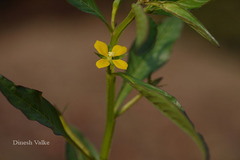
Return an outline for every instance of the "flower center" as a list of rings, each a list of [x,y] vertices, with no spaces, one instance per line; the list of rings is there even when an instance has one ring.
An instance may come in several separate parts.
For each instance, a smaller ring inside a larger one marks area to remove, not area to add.
[[[111,57],[112,57],[116,54],[113,52],[108,52],[108,56]]]

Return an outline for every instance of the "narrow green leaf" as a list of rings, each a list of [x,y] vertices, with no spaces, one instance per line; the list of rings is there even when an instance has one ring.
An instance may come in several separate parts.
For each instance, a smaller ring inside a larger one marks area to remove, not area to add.
[[[30,120],[34,120],[52,129],[55,134],[58,135],[67,136],[67,135],[63,127],[59,118],[60,114],[58,110],[51,105],[46,99],[42,97],[42,93],[39,91],[27,88],[21,86],[17,86],[12,82],[4,77],[0,75],[0,90],[5,96],[12,105],[21,110],[26,117]]]
[[[119,39],[121,35],[128,25],[134,20],[135,16],[134,11],[133,13],[133,9],[131,9],[131,10],[127,16],[114,30],[112,34],[110,42],[110,46],[112,47],[118,44]]]
[[[70,4],[82,11],[88,13],[89,13],[98,17],[99,18],[109,27],[109,26],[105,18],[100,11],[97,6],[94,0],[67,0]]]
[[[161,24],[157,26],[153,21],[151,21],[152,25],[150,25],[152,31],[153,29],[153,35],[156,35],[155,42],[155,44],[153,41],[153,46],[150,51],[146,51],[136,50],[136,46],[134,43],[130,51],[129,60],[128,62],[129,66],[127,72],[129,74],[137,78],[142,79],[146,78],[149,74],[155,71],[168,61],[170,57],[171,49],[173,44],[180,35],[180,34],[182,27],[182,23],[179,19],[175,18],[168,18]],[[148,34],[151,36],[152,38],[152,34]]]
[[[218,42],[216,40],[208,31],[197,19],[196,17],[192,15],[189,11],[177,4],[172,2],[173,3],[170,2],[166,3],[159,3],[159,7],[164,10],[164,11],[169,13],[181,19],[196,31],[201,35],[208,40],[213,44],[216,46],[219,46]]]
[[[149,0],[152,1],[167,1],[165,0]],[[166,0],[169,1],[174,2],[179,0]]]
[[[149,5],[145,7],[145,12],[149,14],[161,15],[170,16],[172,15],[164,11],[160,8],[158,7],[160,6],[153,5]]]
[[[146,40],[148,36],[149,30],[149,23],[147,15],[145,14],[141,5],[133,4],[132,7],[134,11],[135,15],[136,22],[137,36],[135,44],[136,46],[137,47],[141,46]]]
[[[169,2],[175,2],[175,3],[180,5],[186,9],[190,9],[199,8],[211,0],[166,0],[168,1],[164,0],[153,0],[156,1],[160,1],[164,2],[162,1]]]
[[[146,15],[141,5],[133,4],[132,7],[134,11],[135,15],[136,22],[136,26],[137,34],[135,42],[135,52],[139,53],[145,53],[150,50],[153,46],[156,40],[156,35],[157,31],[155,22],[149,17]]]
[[[199,8],[211,0],[180,0],[176,2],[176,3],[180,5],[186,9],[190,9]]]
[[[0,76],[0,90],[3,94],[14,107],[18,109],[30,120],[34,120],[45,126],[50,128],[53,130],[54,134],[63,136],[79,150],[89,159],[93,160],[91,153],[84,144],[84,142],[80,141],[72,132],[66,123],[59,111],[50,103],[43,97],[41,92],[36,90],[27,88],[22,86],[18,86],[6,78],[1,75]]]
[[[75,148],[74,146],[67,142],[66,141],[66,145],[65,150],[66,148],[65,152],[66,156],[66,160],[85,160],[87,160],[83,158],[81,159],[81,158],[78,154],[78,152]]]
[[[147,99],[160,111],[167,117],[172,121],[181,129],[189,135],[197,144],[201,149],[205,156],[205,159],[208,160],[209,158],[209,152],[206,144],[203,138],[195,129],[192,123],[184,111],[182,107],[176,99],[176,98],[170,95],[164,91],[157,88],[132,77],[124,73],[118,73],[116,74],[120,76],[123,78],[134,88],[138,91]]]
[[[136,45],[137,46],[141,45],[146,39],[149,31],[148,18],[144,12],[142,7],[141,5],[133,4],[132,7],[134,11],[135,15],[136,22],[137,28],[136,26],[137,32]]]
[[[75,147],[68,142],[66,142],[66,159],[69,160],[88,160],[87,157],[85,157],[82,153],[77,150],[76,149]],[[97,151],[94,147],[83,135],[83,134],[78,131],[75,127],[71,127],[72,132],[76,135],[79,140],[83,143],[93,156],[96,160],[99,160],[99,155]]]
[[[156,42],[155,42],[150,50],[145,52],[141,52],[140,50],[136,50],[135,43],[130,50],[129,60],[128,62],[129,66],[127,72],[129,74],[141,80],[145,79],[148,75],[155,71],[162,66],[167,62],[170,56],[171,50],[173,43],[177,40],[180,35],[180,34],[182,27],[182,21],[176,18],[172,17],[166,20],[161,24],[158,26],[154,25],[150,25],[151,29],[149,30],[157,30],[157,33],[155,33],[156,37]],[[116,109],[119,108],[123,101],[129,93],[133,87],[129,86],[126,82],[124,82],[120,91],[115,105]],[[152,23],[154,23],[153,20]]]

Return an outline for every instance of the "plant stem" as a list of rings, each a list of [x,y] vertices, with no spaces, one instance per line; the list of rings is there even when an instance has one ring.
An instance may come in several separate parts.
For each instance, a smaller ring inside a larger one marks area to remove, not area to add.
[[[115,122],[114,108],[115,98],[115,75],[112,73],[114,72],[112,68],[111,67],[113,66],[109,66],[108,68],[107,75],[107,112],[106,125],[104,137],[102,146],[101,150],[100,159],[103,160],[108,160],[108,159],[110,152],[111,144],[114,130]]]
[[[132,106],[139,100],[143,97],[141,96],[143,95],[139,94],[134,97],[129,101],[120,109],[116,111],[116,117],[117,117],[123,114],[124,113]]]
[[[120,36],[125,29],[133,20],[135,16],[133,9],[129,12],[129,13],[127,17],[121,22],[117,28],[113,31],[111,39],[110,44],[112,47],[118,43],[119,39]]]
[[[115,28],[115,22],[116,16],[119,6],[121,2],[121,0],[114,0],[113,4],[112,13],[111,23],[112,29],[113,31]]]
[[[63,126],[65,131],[67,134],[67,136],[65,136],[66,140],[71,144],[77,148],[88,160],[95,160],[94,156],[93,158],[92,155],[91,156],[90,152],[86,147],[77,137],[72,131],[67,124],[61,115],[59,115],[59,118]]]

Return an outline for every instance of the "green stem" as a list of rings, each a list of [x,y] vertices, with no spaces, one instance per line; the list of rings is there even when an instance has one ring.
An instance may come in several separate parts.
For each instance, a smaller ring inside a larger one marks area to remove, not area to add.
[[[114,0],[113,4],[112,13],[111,22],[112,30],[116,29],[115,28],[115,22],[116,16],[119,6],[121,2],[121,0]]]
[[[125,29],[133,20],[135,16],[133,9],[132,9],[128,15],[119,25],[113,32],[111,38],[110,44],[112,47],[116,45],[118,43],[120,36]]]
[[[142,98],[142,96],[143,95],[139,94],[138,95],[134,97],[129,101],[120,109],[116,111],[116,117],[120,116],[121,115],[126,112],[126,111],[130,109],[130,107],[132,107],[136,102]]]
[[[59,115],[59,118],[63,126],[65,131],[67,134],[67,136],[65,137],[67,141],[77,148],[88,160],[95,160],[94,156],[93,158],[92,155],[91,156],[90,152],[86,147],[77,137],[72,131],[67,124],[61,115]]]
[[[115,122],[114,108],[115,98],[115,75],[113,74],[113,70],[111,67],[113,66],[109,66],[108,68],[107,75],[107,112],[106,125],[104,137],[102,146],[101,150],[100,159],[103,160],[108,160],[108,159],[110,152],[111,144],[114,130]]]

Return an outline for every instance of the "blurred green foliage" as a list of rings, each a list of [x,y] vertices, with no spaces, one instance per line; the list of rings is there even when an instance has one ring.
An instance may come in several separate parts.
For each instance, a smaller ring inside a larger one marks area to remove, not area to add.
[[[222,47],[226,46],[233,49],[239,49],[240,39],[240,0],[211,0],[210,2],[199,9],[193,10],[191,11],[205,26],[213,35],[219,42]],[[46,0],[39,1],[23,0],[20,1],[16,0],[2,0],[0,7],[0,27],[4,23],[13,23],[13,21],[19,22],[21,18],[32,18],[36,14],[41,14],[47,16],[50,14],[55,15],[74,16],[77,11],[72,9],[71,5],[66,5],[68,1],[62,0],[63,1],[55,0],[50,1]],[[111,0],[95,0],[103,14],[105,15],[106,12],[110,11],[111,6],[105,4],[110,4]],[[125,7],[129,7],[129,3],[136,2],[133,0],[123,0],[120,8]],[[127,13],[130,8],[127,8],[126,11]],[[56,7],[56,1],[58,5]]]

